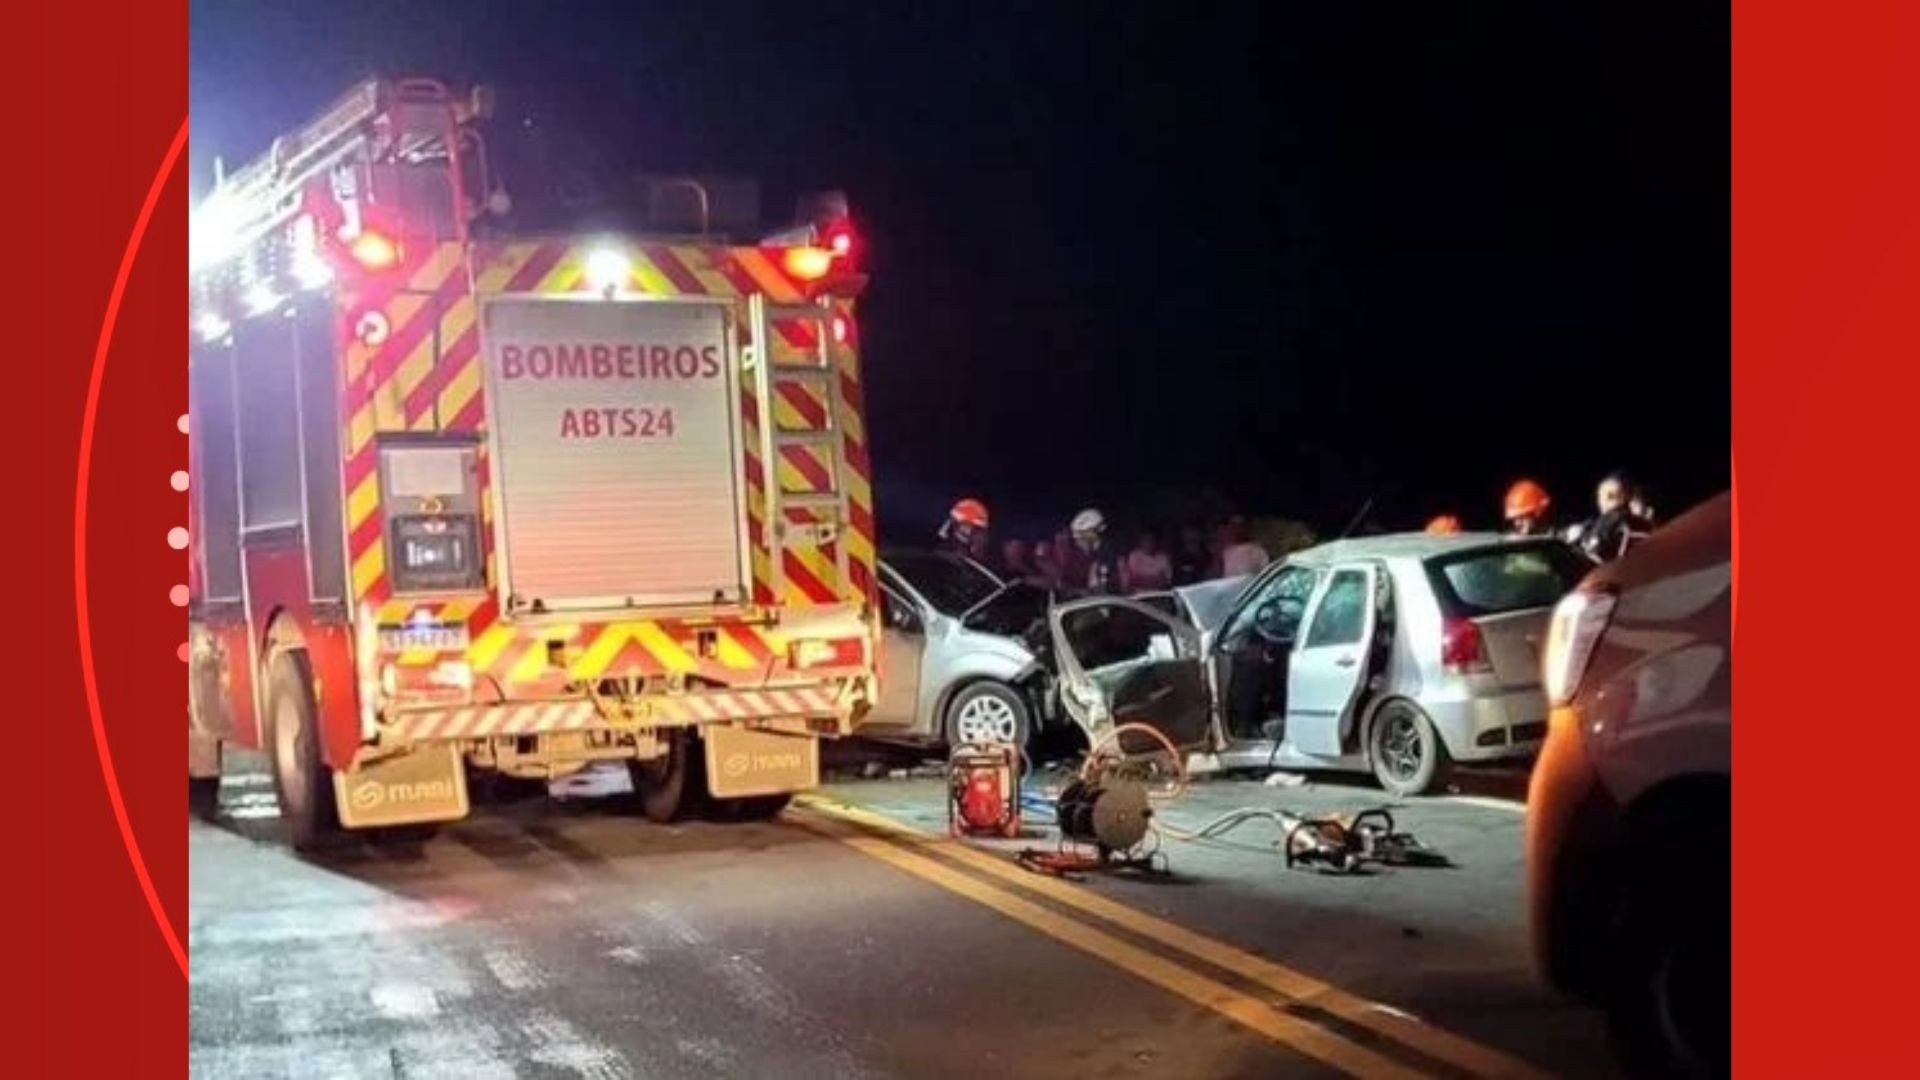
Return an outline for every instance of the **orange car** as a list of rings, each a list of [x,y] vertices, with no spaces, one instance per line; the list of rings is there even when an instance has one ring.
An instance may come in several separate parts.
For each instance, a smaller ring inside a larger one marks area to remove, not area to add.
[[[1592,572],[1555,610],[1542,663],[1551,709],[1548,735],[1531,780],[1527,829],[1529,910],[1535,959],[1545,979],[1561,991],[1607,1006],[1617,1046],[1630,1073],[1650,1075],[1725,1075],[1729,1065],[1730,965],[1731,497],[1724,494],[1673,521],[1618,559]]]

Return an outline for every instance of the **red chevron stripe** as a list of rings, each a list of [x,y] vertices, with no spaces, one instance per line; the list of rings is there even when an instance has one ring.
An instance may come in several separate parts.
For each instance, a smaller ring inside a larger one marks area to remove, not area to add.
[[[815,602],[832,602],[837,598],[833,590],[829,588],[805,566],[795,553],[785,549],[782,553],[786,577],[799,588],[803,595]]]
[[[643,249],[644,253],[669,280],[675,288],[686,294],[704,295],[707,290],[700,280],[669,248],[662,246],[649,246]]]
[[[400,366],[430,334],[435,333],[448,307],[468,289],[468,280],[463,268],[456,268],[404,326],[393,326],[391,335],[371,360],[367,369],[373,380],[366,393],[371,394],[394,378]]]
[[[810,351],[818,347],[818,322],[812,318],[786,318],[774,320],[774,330],[797,350]]]
[[[720,624],[721,631],[748,654],[758,664],[764,665],[774,657],[766,642],[751,626],[736,621]]]
[[[406,399],[404,408],[409,428],[413,427],[420,418],[436,407],[441,392],[463,368],[468,362],[473,362],[478,352],[477,318],[475,324],[468,327],[452,345],[444,347],[427,375]],[[444,431],[446,418],[440,419]]]
[[[349,548],[356,559],[383,536],[384,516],[376,510],[357,526],[352,529],[349,536]]]
[[[534,641],[525,635],[516,635],[496,656],[486,670],[488,674],[503,682]]]
[[[808,492],[823,492],[831,490],[831,478],[827,471],[812,455],[811,451],[803,447],[781,447],[780,452],[781,460],[799,472],[806,483]]]
[[[710,262],[713,268],[728,280],[738,295],[745,296],[759,291],[759,286],[728,249],[707,249]]]
[[[871,571],[864,562],[855,559],[850,561],[849,568],[849,575],[856,590],[861,596],[871,601],[875,595],[874,586],[874,579]]]
[[[540,244],[517,271],[513,273],[501,291],[507,293],[523,293],[532,291],[566,256],[569,247],[560,243]]]
[[[801,418],[805,426],[802,430],[811,431],[824,430],[827,422],[827,413],[824,403],[818,400],[805,385],[793,380],[779,380],[775,382],[776,392]]]
[[[858,535],[865,539],[871,540],[875,537],[874,522],[871,509],[849,499],[849,526]]]

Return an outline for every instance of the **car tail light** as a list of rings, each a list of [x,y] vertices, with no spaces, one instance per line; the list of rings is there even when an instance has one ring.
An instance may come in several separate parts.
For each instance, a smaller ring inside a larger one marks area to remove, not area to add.
[[[1477,625],[1469,619],[1449,617],[1442,622],[1442,663],[1446,669],[1461,673],[1487,672],[1491,669],[1483,637]]]
[[[789,645],[788,656],[789,666],[795,669],[803,669],[829,667],[850,667],[860,665],[865,658],[865,644],[862,638],[806,639],[794,641]]]
[[[1617,600],[1611,592],[1594,590],[1576,590],[1563,598],[1553,611],[1542,661],[1544,685],[1552,705],[1565,705],[1574,697],[1597,642],[1609,622]]]

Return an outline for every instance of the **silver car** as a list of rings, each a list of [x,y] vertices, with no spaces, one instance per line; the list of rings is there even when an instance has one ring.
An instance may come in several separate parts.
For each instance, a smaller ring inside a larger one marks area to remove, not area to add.
[[[1215,625],[1199,625],[1161,604],[1103,597],[1060,605],[1050,614],[1062,707],[1095,739],[1118,723],[1143,722],[1158,728],[1189,753],[1212,755],[1219,766],[1371,771],[1394,794],[1424,793],[1442,780],[1450,763],[1525,756],[1537,749],[1547,730],[1539,657],[1552,607],[1592,565],[1556,539],[1514,539],[1492,534],[1409,534],[1338,541],[1296,553],[1250,580]]]
[[[892,551],[882,553],[879,570],[883,618],[879,700],[860,725],[860,735],[948,743],[1012,742],[1023,745],[1050,710],[1050,674],[1042,656],[1049,648],[1045,627],[1048,593],[1022,583],[1006,583],[970,560],[930,552]]]

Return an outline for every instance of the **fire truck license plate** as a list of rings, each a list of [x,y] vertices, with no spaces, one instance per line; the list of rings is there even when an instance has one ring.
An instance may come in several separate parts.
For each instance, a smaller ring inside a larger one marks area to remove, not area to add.
[[[708,781],[711,794],[721,799],[785,793],[809,789],[818,785],[819,740],[815,737],[712,725],[703,730]]]
[[[468,648],[469,636],[465,624],[432,623],[428,624],[393,625],[379,627],[380,648],[388,652],[401,652],[415,650],[446,651],[460,651]]]

